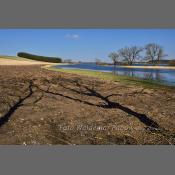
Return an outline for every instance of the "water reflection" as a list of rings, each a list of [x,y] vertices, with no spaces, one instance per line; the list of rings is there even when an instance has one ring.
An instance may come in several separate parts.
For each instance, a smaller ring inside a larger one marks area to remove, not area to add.
[[[160,72],[160,70],[151,71],[147,72],[138,71],[134,70],[130,69],[132,70],[127,70],[117,71],[117,74],[120,75],[133,77],[137,77],[149,80],[153,80],[158,81],[160,82],[164,80],[165,78]]]
[[[149,72],[145,73],[144,72],[144,77],[143,78],[150,80],[162,81],[164,78],[163,74],[162,76],[161,73],[158,71],[160,70],[155,70],[155,72],[151,72],[147,73]]]

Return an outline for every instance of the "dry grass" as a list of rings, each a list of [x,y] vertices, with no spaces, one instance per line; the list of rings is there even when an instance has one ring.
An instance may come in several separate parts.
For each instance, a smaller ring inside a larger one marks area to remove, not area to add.
[[[7,65],[5,66],[9,65],[13,66],[12,65],[18,66],[31,65],[56,65],[58,64],[45,62],[37,61],[29,60],[21,58],[15,58],[17,57],[13,58],[9,57],[10,58],[6,57],[6,58],[1,57],[0,60],[0,65]]]

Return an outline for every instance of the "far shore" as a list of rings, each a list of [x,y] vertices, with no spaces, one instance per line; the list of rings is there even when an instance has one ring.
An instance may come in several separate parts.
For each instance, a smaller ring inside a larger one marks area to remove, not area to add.
[[[118,65],[115,67],[126,68],[134,68],[149,69],[175,69],[175,66],[167,66],[169,65],[165,66],[156,65],[154,66],[150,66],[146,65],[144,66],[130,65]],[[113,64],[101,64],[101,66],[113,66]]]
[[[174,67],[172,66],[119,66],[117,67],[130,68],[136,68],[149,69],[175,69],[175,65]]]

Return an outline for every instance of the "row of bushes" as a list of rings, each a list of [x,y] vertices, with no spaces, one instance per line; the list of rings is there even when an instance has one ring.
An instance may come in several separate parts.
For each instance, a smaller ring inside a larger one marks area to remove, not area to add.
[[[50,57],[35,55],[23,52],[20,52],[16,54],[18,55],[16,56],[21,57],[33,60],[39,61],[50,62],[54,63],[58,63],[62,62],[62,59],[57,57]]]
[[[169,66],[175,66],[175,60],[171,60],[170,62],[169,60]]]

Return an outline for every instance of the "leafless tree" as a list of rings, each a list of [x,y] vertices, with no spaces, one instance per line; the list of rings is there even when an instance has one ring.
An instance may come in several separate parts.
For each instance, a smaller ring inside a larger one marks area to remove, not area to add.
[[[116,72],[116,66],[119,61],[120,57],[120,55],[116,52],[112,52],[108,55],[109,59],[110,57],[112,61],[114,66],[114,75]]]
[[[65,59],[64,62],[67,63],[71,63],[74,62],[70,59]]]
[[[162,58],[166,56],[164,53],[163,47],[162,47],[159,45],[154,43],[150,43],[145,46],[146,54],[146,60],[151,61],[153,63],[159,63]]]
[[[143,49],[143,48],[135,46],[131,47],[126,47],[122,49],[119,50],[119,54],[123,59],[123,61],[125,61],[130,65],[134,64],[133,63],[136,59],[140,59],[141,58],[140,53]]]

